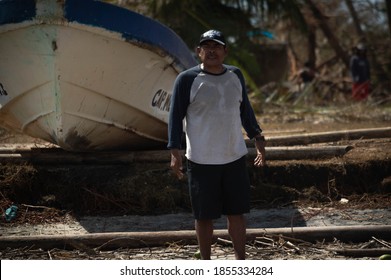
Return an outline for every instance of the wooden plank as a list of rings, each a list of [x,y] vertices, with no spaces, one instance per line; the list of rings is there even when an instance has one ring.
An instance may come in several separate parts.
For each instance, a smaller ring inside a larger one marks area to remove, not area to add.
[[[391,127],[385,127],[381,128],[375,128],[361,129],[351,130],[333,131],[313,133],[305,133],[293,135],[267,137],[268,146],[283,146],[300,145],[304,145],[314,143],[318,143],[333,142],[343,140],[365,139],[382,138],[387,138],[391,137]],[[248,145],[253,145],[252,141],[247,141]]]
[[[44,146],[30,145],[24,144],[22,145],[5,145],[0,148],[0,162],[11,163],[17,163],[28,162],[40,164],[87,164],[91,163],[108,164],[124,164],[136,162],[168,162],[170,158],[169,150],[143,151],[130,151],[102,152],[98,151],[81,153],[72,152],[68,152],[56,147],[45,148]],[[267,160],[319,159],[342,156],[352,148],[351,146],[335,146],[313,147],[293,147],[295,145],[305,145],[311,143],[331,142],[343,139],[380,138],[391,137],[391,127],[385,127],[381,128],[375,128],[314,133],[272,137],[267,138],[268,144],[266,148],[267,156]],[[249,148],[249,156],[255,156],[254,144],[253,141],[246,141]],[[287,147],[281,145],[290,145],[291,147]]]
[[[283,160],[306,159],[321,159],[342,156],[354,148],[351,146],[332,146],[312,147],[308,147],[302,146],[304,147],[266,147],[266,160]],[[249,156],[256,156],[256,148],[248,148],[249,152]]]
[[[194,230],[186,230],[182,231],[167,231],[145,232],[122,232],[94,233],[74,235],[45,235],[13,236],[0,236],[0,249],[28,247],[33,246],[41,248],[48,248],[63,247],[67,245],[73,248],[83,246],[105,248],[105,249],[123,247],[133,248],[151,246],[162,246],[170,242],[182,241],[187,244],[196,244],[196,236]],[[391,226],[377,226],[341,226],[319,227],[303,227],[281,228],[257,228],[247,229],[247,241],[251,241],[259,237],[267,235],[282,236],[291,237],[310,242],[337,239],[344,242],[361,242],[370,240],[372,236],[384,239],[391,237]],[[219,238],[230,240],[227,230],[214,230],[214,242]]]
[[[373,249],[330,249],[330,251],[337,253],[337,254],[347,256],[359,258],[362,257],[379,257],[385,254],[391,254],[391,249],[385,248],[375,248]]]
[[[171,157],[169,150],[150,151],[137,151],[131,152],[127,151],[119,152],[101,152],[79,153],[67,152],[60,149],[48,150],[47,148],[16,153],[0,153],[0,162],[8,162],[13,163],[30,162],[36,164],[89,164],[93,163],[98,164],[125,164],[137,162],[169,162]],[[266,147],[266,154],[267,160],[281,160],[304,159],[314,159],[329,158],[337,156],[341,156],[353,148],[349,146],[326,146],[324,147]],[[254,157],[256,153],[255,148],[248,148],[249,152],[248,157]]]

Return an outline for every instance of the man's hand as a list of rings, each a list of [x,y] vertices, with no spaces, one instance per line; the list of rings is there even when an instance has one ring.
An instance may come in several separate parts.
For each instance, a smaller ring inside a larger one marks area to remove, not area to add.
[[[183,169],[182,157],[179,149],[171,149],[171,161],[170,166],[174,173],[179,179],[183,179],[184,176]]]
[[[259,167],[265,166],[266,164],[266,159],[265,155],[266,153],[265,151],[266,141],[255,141],[255,146],[257,153],[257,154],[254,160],[254,166]]]

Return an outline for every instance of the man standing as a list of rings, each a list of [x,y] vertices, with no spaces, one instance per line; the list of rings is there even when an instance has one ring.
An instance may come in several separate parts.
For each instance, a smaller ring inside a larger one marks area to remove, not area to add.
[[[242,126],[250,139],[254,138],[257,152],[254,165],[258,167],[265,165],[265,138],[261,135],[262,131],[257,122],[254,113],[247,96],[244,78],[240,70],[233,66],[223,64],[227,51],[226,42],[222,33],[216,30],[211,30],[202,34],[196,52],[202,63],[179,74],[175,82],[171,101],[168,131],[169,140],[168,147],[171,151],[171,168],[179,178],[183,177],[183,168],[182,157],[180,152],[183,129],[183,120],[185,120],[187,168],[190,198],[195,219],[195,227],[202,259],[210,259],[213,234],[213,220],[219,218],[223,215],[227,215],[228,231],[233,243],[236,259],[245,259],[246,227],[246,222],[243,214],[250,212],[250,185],[246,165],[247,148],[242,133]]]
[[[370,67],[369,62],[366,56],[366,47],[361,43],[357,45],[357,46],[353,48],[353,55],[350,61],[350,69],[352,77],[353,82],[352,87],[352,98],[358,101],[366,99],[368,97],[370,88]]]

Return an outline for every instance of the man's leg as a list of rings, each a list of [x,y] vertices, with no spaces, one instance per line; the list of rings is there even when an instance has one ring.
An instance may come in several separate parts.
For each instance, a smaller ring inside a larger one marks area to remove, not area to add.
[[[195,220],[195,226],[197,238],[201,255],[202,260],[210,260],[211,258],[211,248],[213,236],[213,220]]]
[[[242,215],[228,215],[227,217],[228,227],[228,231],[230,236],[233,243],[235,254],[235,258],[238,260],[244,260],[245,258],[246,233],[246,221],[244,216]]]

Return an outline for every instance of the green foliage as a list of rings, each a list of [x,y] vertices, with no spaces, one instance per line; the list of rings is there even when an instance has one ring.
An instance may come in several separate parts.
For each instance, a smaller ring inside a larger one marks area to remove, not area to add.
[[[254,81],[254,77],[260,74],[259,66],[256,64],[253,53],[249,52],[251,42],[246,33],[252,28],[250,21],[251,15],[237,7],[225,4],[221,1],[217,0],[200,0],[196,1],[186,0],[172,0],[170,1],[149,1],[150,9],[154,12],[153,17],[165,24],[177,32],[180,37],[187,43],[190,48],[195,48],[198,43],[200,34],[210,29],[214,29],[221,30],[225,35],[229,43],[229,54],[227,58],[226,63],[232,64],[242,68],[245,73],[246,80],[251,88],[255,91],[257,87]]]
[[[258,87],[255,82],[253,78],[258,75],[261,75],[261,71],[259,66],[256,62],[254,54],[250,53],[245,50],[232,45],[230,53],[226,60],[227,64],[235,65],[241,69],[246,80],[247,84],[250,88],[250,89],[256,93],[260,92]]]
[[[349,72],[345,65],[339,65],[342,53],[346,59],[350,49],[357,41],[361,35],[357,34],[350,13],[343,4],[347,1],[334,0],[326,1],[304,0],[158,0],[146,0],[138,4],[147,15],[170,27],[186,42],[190,49],[194,49],[198,43],[200,34],[210,29],[217,29],[222,31],[228,39],[230,52],[225,62],[240,67],[245,73],[247,82],[252,91],[259,91],[260,85],[264,85],[264,81],[259,80],[260,75],[267,73],[288,72],[279,64],[272,62],[272,66],[265,64],[262,59],[257,61],[256,57],[263,58],[253,45],[266,45],[272,41],[261,36],[249,38],[248,32],[255,30],[267,30],[276,34],[277,41],[280,37],[290,50],[290,61],[297,64],[296,71],[308,59],[313,59],[316,66],[322,67],[322,74],[325,79],[331,81],[338,79],[349,79]],[[391,72],[391,55],[389,47],[390,41],[386,21],[388,16],[386,6],[382,0],[374,1],[354,1],[353,3],[359,15],[364,34],[368,42],[368,48],[373,50],[375,56],[372,60],[373,76],[372,83],[376,89],[375,93],[380,96],[387,94],[389,86],[388,77]],[[315,5],[326,20],[322,24],[328,24],[334,35],[334,45],[330,44],[330,36],[326,36],[319,27],[319,23],[314,14],[314,10],[309,9],[310,5]],[[314,44],[308,48],[307,36],[310,26],[314,37]],[[279,76],[267,77],[267,81],[272,81],[281,84],[283,77]],[[122,5],[126,4],[130,9],[134,9],[135,1],[121,0]],[[341,45],[339,52],[335,49],[335,45]],[[289,73],[291,77],[298,73]]]

